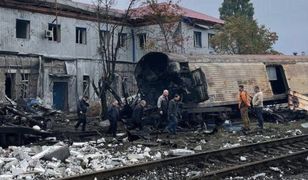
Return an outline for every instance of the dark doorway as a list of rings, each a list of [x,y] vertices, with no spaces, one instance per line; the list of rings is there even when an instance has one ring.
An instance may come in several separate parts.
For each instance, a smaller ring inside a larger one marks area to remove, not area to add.
[[[5,76],[6,77],[5,82],[5,92],[6,96],[12,99],[15,98],[14,95],[14,90],[15,78],[15,74],[10,73],[6,73]]]
[[[272,65],[265,67],[267,68],[267,72],[268,78],[270,82],[273,94],[281,94],[286,93],[288,89],[288,85],[287,84],[286,79],[283,68],[281,65]]]
[[[68,99],[68,83],[66,82],[54,82],[53,85],[53,104],[54,108],[59,110],[66,111],[67,111]]]

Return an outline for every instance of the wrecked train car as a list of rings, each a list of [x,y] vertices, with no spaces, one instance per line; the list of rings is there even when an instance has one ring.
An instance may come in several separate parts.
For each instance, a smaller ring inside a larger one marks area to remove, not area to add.
[[[163,89],[169,89],[171,94],[178,93],[182,94],[185,109],[190,113],[196,113],[224,111],[235,109],[238,101],[238,86],[242,84],[249,93],[253,94],[253,87],[256,85],[260,86],[264,94],[264,99],[265,103],[282,102],[287,102],[287,94],[289,89],[299,92],[303,94],[308,94],[308,57],[300,56],[262,55],[210,55],[188,56],[151,52],[144,56],[136,66],[135,75],[140,91],[143,96],[151,105],[155,106],[157,100]]]

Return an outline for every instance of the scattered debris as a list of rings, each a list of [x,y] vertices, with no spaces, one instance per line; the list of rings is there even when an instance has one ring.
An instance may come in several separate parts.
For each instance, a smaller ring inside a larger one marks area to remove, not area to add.
[[[306,128],[308,128],[308,123],[303,123],[302,122],[301,127]]]
[[[183,149],[173,149],[175,150],[170,150],[168,154],[171,156],[182,156],[195,154],[195,152],[191,150]]]
[[[260,173],[258,174],[257,174],[251,177],[254,179],[254,180],[259,178],[267,176],[266,175],[266,173]]]
[[[242,156],[240,156],[240,160],[242,161],[246,161],[248,159],[246,157]]]
[[[231,143],[227,143],[223,145],[223,148],[231,148],[240,146],[240,143],[230,144]]]
[[[186,176],[187,177],[191,178],[195,178],[200,177],[200,175],[203,173],[200,171],[191,171],[187,173]]]
[[[277,167],[270,167],[270,170],[277,172],[283,173],[282,170]]]
[[[202,151],[202,147],[203,146],[199,145],[195,147],[194,150],[197,151]]]

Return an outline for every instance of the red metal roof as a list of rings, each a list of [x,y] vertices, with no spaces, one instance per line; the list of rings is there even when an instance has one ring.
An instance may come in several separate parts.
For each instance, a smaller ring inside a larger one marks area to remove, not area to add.
[[[188,17],[202,20],[216,23],[223,24],[224,22],[224,21],[218,18],[213,17],[206,14],[201,13],[187,8],[181,7],[180,7],[183,12],[184,16]]]
[[[167,9],[171,11],[174,10],[181,11],[177,13],[180,14],[186,17],[197,19],[209,22],[221,24],[224,24],[224,21],[218,18],[213,17],[206,14],[202,13],[186,8],[180,6],[174,7],[177,5],[173,5],[171,8],[171,10],[165,7],[169,5],[170,4],[164,3],[160,3],[159,6],[163,6],[161,8],[163,11]],[[133,18],[142,18],[142,16],[146,16],[146,15],[151,13],[149,6],[145,6],[134,9],[132,14]]]

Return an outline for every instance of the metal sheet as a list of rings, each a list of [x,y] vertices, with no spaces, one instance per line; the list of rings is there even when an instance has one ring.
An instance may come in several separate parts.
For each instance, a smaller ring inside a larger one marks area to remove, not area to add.
[[[266,69],[263,63],[251,63],[247,64],[237,63],[199,63],[191,65],[197,67],[201,67],[207,78],[208,92],[210,99],[204,103],[214,105],[223,102],[237,102],[238,94],[238,87],[240,84],[244,85],[246,90],[251,94],[253,94],[253,88],[256,84],[260,87],[264,94],[264,98],[269,98],[273,96],[272,91],[266,74]]]
[[[289,88],[294,91],[298,92],[302,94],[308,94],[308,70],[308,63],[302,62],[300,63],[293,64],[289,64],[283,65],[283,66],[288,84]]]

